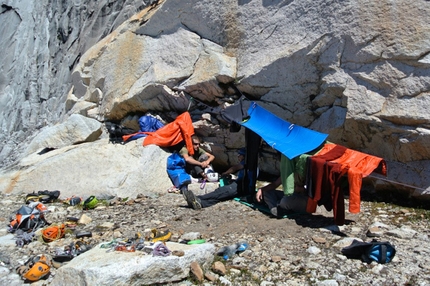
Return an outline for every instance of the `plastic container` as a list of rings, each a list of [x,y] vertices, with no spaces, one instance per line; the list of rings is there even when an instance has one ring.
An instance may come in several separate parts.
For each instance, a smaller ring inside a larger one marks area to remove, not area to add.
[[[225,178],[221,178],[219,181],[219,186],[222,187],[225,185],[225,181],[226,179]]]
[[[241,242],[230,245],[222,247],[217,253],[220,257],[221,256],[225,259],[223,260],[227,260],[233,256],[237,253],[245,251],[248,247],[248,244],[245,242]]]

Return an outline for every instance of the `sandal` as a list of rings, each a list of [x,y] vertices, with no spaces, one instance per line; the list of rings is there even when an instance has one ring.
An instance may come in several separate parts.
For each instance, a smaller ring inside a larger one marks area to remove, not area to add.
[[[169,188],[168,188],[167,192],[169,193],[173,193],[177,194],[181,193],[179,192],[181,191],[174,186],[173,186]]]

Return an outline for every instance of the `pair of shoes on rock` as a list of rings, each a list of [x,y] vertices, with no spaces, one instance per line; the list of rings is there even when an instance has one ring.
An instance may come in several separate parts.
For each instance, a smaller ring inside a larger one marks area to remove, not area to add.
[[[200,210],[202,208],[200,200],[195,196],[193,192],[187,189],[183,189],[182,192],[182,193],[184,197],[187,202],[188,206],[196,210]]]
[[[53,191],[43,190],[45,191],[39,191],[36,193],[34,192],[26,195],[25,199],[25,203],[28,204],[31,202],[38,202],[47,203],[51,203],[58,199],[60,195],[60,191],[57,190]]]

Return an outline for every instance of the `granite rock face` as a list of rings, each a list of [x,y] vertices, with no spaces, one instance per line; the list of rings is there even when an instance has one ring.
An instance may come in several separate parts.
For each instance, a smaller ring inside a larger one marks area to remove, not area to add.
[[[43,127],[53,125],[64,120],[66,97],[71,88],[72,71],[81,56],[90,48],[126,20],[147,5],[142,1],[132,1],[126,0],[114,1],[104,0],[95,2],[78,0],[68,1],[42,1],[36,2],[21,0],[16,1],[2,0],[0,6],[0,12],[1,34],[0,45],[2,52],[0,56],[0,120],[1,124],[0,141],[0,160],[2,166],[11,164],[19,158],[29,141],[27,137],[32,137]]]
[[[101,121],[109,120],[125,122],[148,112],[159,115],[168,122],[189,108],[197,132],[211,147],[221,167],[233,162],[233,149],[243,146],[243,136],[229,132],[220,115],[221,110],[240,97],[233,84],[246,96],[285,120],[329,134],[329,141],[384,158],[388,161],[389,179],[417,187],[415,195],[424,195],[430,184],[430,97],[429,42],[430,30],[427,19],[430,3],[403,1],[392,2],[368,1],[274,1],[269,3],[258,1],[226,1],[221,6],[211,1],[180,1],[166,0],[147,3],[140,1],[101,1],[96,3],[81,1],[29,4],[24,1],[2,1],[0,21],[8,24],[2,26],[0,45],[4,51],[1,62],[0,89],[2,133],[0,159],[5,167],[17,161],[28,143],[26,138],[35,136],[43,126],[65,121],[71,114],[79,114]],[[278,171],[273,158],[266,156],[261,169],[274,173]]]

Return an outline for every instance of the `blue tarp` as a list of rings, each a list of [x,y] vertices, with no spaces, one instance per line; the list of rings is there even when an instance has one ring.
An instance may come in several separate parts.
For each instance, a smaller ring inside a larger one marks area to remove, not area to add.
[[[253,102],[248,110],[249,119],[239,123],[242,125],[258,134],[266,143],[283,154],[290,159],[313,150],[320,146],[326,139],[329,135],[290,123],[276,116]]]

